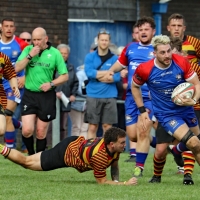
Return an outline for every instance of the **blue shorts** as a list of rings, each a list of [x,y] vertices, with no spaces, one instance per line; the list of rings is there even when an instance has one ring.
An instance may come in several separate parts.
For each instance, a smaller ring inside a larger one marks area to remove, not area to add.
[[[181,125],[186,124],[189,128],[194,127],[198,125],[198,121],[196,116],[192,107],[185,112],[183,113],[179,113],[171,115],[164,114],[161,116],[156,116],[159,122],[166,131],[171,135],[175,134],[174,133]]]
[[[126,122],[126,126],[127,126],[137,123],[138,119],[138,115],[140,115],[140,113],[138,109],[137,105],[136,105],[134,100],[133,97],[130,96],[129,98],[127,95],[125,102],[125,112]],[[144,105],[146,109],[147,109],[149,114],[149,118],[152,120],[155,119],[153,109],[152,104],[150,100],[146,101],[144,99]]]
[[[24,92],[24,88],[20,89],[19,88],[20,94],[20,98],[17,98],[13,93],[12,89],[11,88],[7,88],[5,91],[6,93],[7,99],[11,100],[19,104],[21,102],[22,96]]]

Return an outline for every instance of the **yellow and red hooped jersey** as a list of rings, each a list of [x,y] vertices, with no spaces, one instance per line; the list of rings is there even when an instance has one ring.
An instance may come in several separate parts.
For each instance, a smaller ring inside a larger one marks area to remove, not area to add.
[[[183,39],[182,48],[183,53],[188,59],[193,69],[197,74],[200,81],[200,63],[199,65],[200,59],[200,40],[192,36],[186,35],[185,35]],[[200,103],[197,103],[194,107],[195,110],[200,110]]]
[[[9,58],[4,53],[0,52],[0,103],[3,107],[5,109],[7,104],[7,100],[5,91],[2,83],[2,79],[4,78],[8,80],[13,79],[11,78],[16,77],[16,74],[11,62]]]

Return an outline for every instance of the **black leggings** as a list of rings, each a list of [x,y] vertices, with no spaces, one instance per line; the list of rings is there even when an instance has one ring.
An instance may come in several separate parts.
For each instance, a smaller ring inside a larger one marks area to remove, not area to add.
[[[60,142],[54,147],[53,148],[46,151],[43,151],[41,154],[41,166],[43,170],[44,171],[48,171],[60,168],[67,167],[64,161],[65,153],[68,146],[71,142],[75,141],[78,137],[79,136],[71,136],[66,138]]]

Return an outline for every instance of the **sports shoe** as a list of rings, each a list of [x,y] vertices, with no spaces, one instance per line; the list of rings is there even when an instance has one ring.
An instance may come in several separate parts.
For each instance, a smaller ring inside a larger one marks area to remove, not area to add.
[[[192,178],[191,174],[188,173],[184,175],[183,184],[186,185],[193,185],[194,183],[192,179]]]
[[[161,176],[152,175],[154,176],[150,179],[149,183],[160,183],[161,181]]]
[[[181,154],[180,155],[176,154],[174,154],[172,149],[168,146],[167,149],[174,157],[174,160],[178,166],[183,167],[184,166],[184,162],[183,158]]]
[[[126,160],[123,162],[135,162],[136,160],[136,156],[131,156]]]
[[[139,167],[135,167],[133,174],[133,177],[142,177],[143,176],[142,173],[142,169]]]

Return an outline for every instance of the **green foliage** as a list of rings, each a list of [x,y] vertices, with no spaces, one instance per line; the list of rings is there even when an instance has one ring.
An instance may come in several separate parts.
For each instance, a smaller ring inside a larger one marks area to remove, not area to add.
[[[196,200],[200,199],[198,195],[200,181],[199,172],[199,168],[196,163],[193,179],[196,185],[190,186],[186,186],[182,184],[183,179],[183,175],[176,174],[176,166],[171,155],[168,156],[165,168],[163,174],[161,184],[154,184],[148,183],[153,174],[153,154],[149,154],[144,170],[143,177],[138,180],[138,186],[122,186],[98,185],[95,180],[91,171],[80,174],[75,169],[69,168],[58,169],[50,172],[36,172],[25,169],[17,165],[2,157],[0,157],[0,184],[1,188],[0,195],[0,199],[19,200],[80,200],[146,200],[190,200],[188,199]],[[128,158],[128,154],[123,153],[120,158],[120,179],[122,182],[131,178],[134,165],[134,163],[128,163],[123,161]],[[107,175],[110,180],[110,170],[108,169]]]

